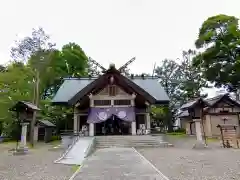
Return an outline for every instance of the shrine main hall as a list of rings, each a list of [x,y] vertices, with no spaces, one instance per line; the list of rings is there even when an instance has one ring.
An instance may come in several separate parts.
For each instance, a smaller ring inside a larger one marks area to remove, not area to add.
[[[97,77],[71,78],[66,78],[60,87],[52,101],[53,104],[70,106],[74,108],[73,123],[72,121],[74,133],[83,133],[87,136],[110,135],[128,135],[145,134],[150,133],[151,128],[150,111],[151,105],[166,105],[169,103],[169,99],[164,89],[161,85],[156,77],[148,77],[143,75],[139,77],[132,76],[128,77],[126,76],[112,64],[103,74]]]

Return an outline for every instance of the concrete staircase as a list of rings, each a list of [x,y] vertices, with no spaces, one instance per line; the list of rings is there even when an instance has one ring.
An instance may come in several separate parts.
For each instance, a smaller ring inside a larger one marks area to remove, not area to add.
[[[145,147],[167,147],[171,146],[168,142],[164,142],[160,136],[156,137],[154,137],[149,135],[145,135],[143,136],[96,136],[96,142],[95,140],[96,146],[94,147],[99,148],[120,147],[134,147],[138,148]]]

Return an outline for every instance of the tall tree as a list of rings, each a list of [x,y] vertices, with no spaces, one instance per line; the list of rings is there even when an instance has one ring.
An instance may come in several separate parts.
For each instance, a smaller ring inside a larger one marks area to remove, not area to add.
[[[156,75],[159,77],[161,85],[163,86],[170,99],[170,102],[169,109],[166,114],[165,117],[168,118],[168,130],[171,131],[172,131],[172,124],[173,124],[175,120],[173,116],[179,105],[179,104],[182,100],[181,92],[179,88],[179,84],[181,83],[181,77],[182,73],[180,67],[180,66],[177,62],[173,60],[166,59],[162,62],[164,63],[160,66],[157,66],[155,70]]]
[[[33,95],[32,93],[33,91],[32,80],[31,75],[32,77],[32,70],[28,67],[23,64],[24,63],[16,62],[18,63],[13,63],[9,65],[6,67],[6,71],[0,73],[0,122],[3,126],[3,132],[7,135],[11,136],[11,134],[13,129],[12,125],[14,124],[14,120],[12,117],[12,113],[8,111],[17,101],[26,100],[31,100]]]
[[[194,66],[198,68],[202,73],[203,77],[209,81],[216,84],[214,85],[217,87],[225,86],[229,91],[237,92],[240,86],[239,80],[240,78],[240,58],[239,54],[240,36],[240,32],[238,26],[238,20],[236,17],[221,14],[216,16],[210,17],[205,21],[203,23],[199,31],[198,39],[196,40],[195,44],[198,49],[203,49],[203,52],[198,55],[194,60]]]
[[[80,46],[74,43],[70,43],[65,45],[62,47],[61,55],[63,59],[64,61],[65,59],[68,75],[70,75],[72,77],[78,77],[85,76],[87,73],[86,69],[87,69],[88,58],[85,53]]]
[[[41,28],[37,29],[33,29],[31,36],[28,36],[16,42],[15,46],[11,48],[11,54],[14,60],[17,61],[21,61],[25,62],[29,59],[29,64],[33,71],[32,78],[33,76],[32,82],[34,82],[34,90],[33,103],[38,106],[39,104],[41,89],[41,78],[46,77],[47,73],[47,69],[51,63],[51,52],[52,52],[55,45],[55,44],[51,43],[49,35]],[[34,143],[34,126],[36,122],[36,115],[37,117],[36,111],[33,116],[33,119],[31,123],[30,134],[30,142],[33,147]]]
[[[54,95],[62,83],[62,79],[68,77],[79,77],[86,76],[88,73],[87,68],[88,70],[88,58],[85,53],[80,46],[75,43],[69,43],[65,45],[64,45],[60,51],[58,50],[53,50],[55,51],[51,53],[51,63],[48,68],[49,72],[51,78],[48,77],[45,82],[45,86],[44,98],[54,96]]]
[[[158,76],[161,84],[163,86],[171,101],[171,105],[173,106],[181,100],[181,93],[179,89],[179,86],[182,81],[182,74],[180,66],[177,62],[173,60],[166,59],[162,62],[164,63],[160,66],[157,66],[155,70],[156,75]]]
[[[183,51],[183,57],[182,61],[180,65],[181,73],[182,73],[181,78],[181,83],[179,83],[179,89],[183,92],[180,94],[182,94],[184,101],[188,101],[194,98],[200,97],[201,96],[205,97],[207,95],[205,94],[201,94],[201,91],[203,87],[208,87],[206,80],[201,76],[201,72],[199,72],[198,68],[194,67],[192,63],[192,59],[197,55],[196,51],[194,50],[189,49],[188,51]]]

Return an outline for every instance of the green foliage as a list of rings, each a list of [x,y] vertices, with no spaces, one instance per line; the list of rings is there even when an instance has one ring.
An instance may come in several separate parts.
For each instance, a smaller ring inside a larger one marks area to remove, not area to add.
[[[2,142],[5,143],[14,141],[11,139],[13,138],[6,137],[4,138],[3,138]]]
[[[156,122],[158,126],[163,126],[165,125],[166,127],[167,123],[168,118],[167,120],[168,107],[160,106],[152,106],[151,109],[151,113],[152,119]]]
[[[18,101],[24,100],[29,101],[31,101],[33,95],[32,92],[33,87],[32,82],[32,72],[30,68],[21,63],[15,62],[6,67],[6,71],[0,73],[0,90],[1,88],[0,95],[1,99],[0,100],[0,122],[2,122],[4,131],[3,133],[7,134],[11,134],[13,128],[12,127],[14,123],[14,120],[13,113],[8,110]]]
[[[174,137],[182,137],[186,136],[186,134],[182,132],[171,132],[166,134]]]
[[[182,72],[181,71],[180,66],[177,62],[173,60],[166,59],[162,62],[164,63],[160,66],[157,66],[155,70],[156,75],[158,76],[161,84],[164,88],[170,99],[170,106],[175,106],[181,99],[181,93],[178,87],[181,81],[181,76]]]
[[[194,58],[194,66],[200,70],[204,78],[215,84],[216,87],[224,86],[228,88],[228,90],[236,92],[239,87],[240,69],[240,55],[239,57],[240,32],[238,26],[238,19],[233,16],[221,15],[223,14],[211,17],[204,21],[199,31],[198,38],[195,43],[197,48],[204,48],[204,51]]]
[[[66,68],[65,72],[72,77],[79,77],[84,76],[88,73],[86,71],[88,60],[88,59],[84,52],[80,46],[74,43],[70,43],[65,45],[62,47],[61,57],[66,63]]]
[[[180,65],[180,69],[182,74],[181,77],[181,81],[179,84],[179,89],[180,89],[183,102],[185,102],[198,97],[205,96],[207,95],[201,95],[201,91],[203,87],[209,87],[206,80],[201,76],[201,72],[199,72],[198,68],[194,67],[192,63],[192,59],[197,55],[196,51],[190,49],[187,51],[183,51],[183,59]]]
[[[59,126],[64,128],[66,119],[73,110],[65,107],[59,107],[51,106],[50,101],[61,84],[64,77],[79,77],[87,74],[88,59],[80,46],[74,43],[70,43],[63,46],[61,50],[54,49],[55,44],[50,42],[50,36],[46,34],[42,28],[37,29],[33,29],[32,34],[16,42],[14,47],[12,47],[11,52],[14,61],[9,66],[5,67],[1,66],[0,69],[0,122],[3,127],[5,135],[15,134],[12,131],[14,125],[15,119],[9,110],[16,102],[21,100],[33,102],[40,106],[42,110],[41,113],[37,114],[37,118],[48,119],[59,127]]]
[[[180,128],[176,130],[173,131],[176,133],[182,133],[186,134],[186,130],[182,128]]]

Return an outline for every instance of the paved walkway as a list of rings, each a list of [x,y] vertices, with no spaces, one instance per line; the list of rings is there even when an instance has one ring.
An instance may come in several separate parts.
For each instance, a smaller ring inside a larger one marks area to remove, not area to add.
[[[143,158],[135,151],[131,148],[108,148],[104,149],[99,149],[91,156],[86,160],[80,170],[80,171],[74,179],[75,180],[133,180],[167,180],[161,175],[150,165],[148,161]]]
[[[82,137],[78,139],[78,140],[72,148],[71,147],[68,153],[63,157],[62,157],[55,162],[58,163],[59,163],[71,165],[80,165],[84,161],[86,154],[88,148],[93,139],[92,137]]]

